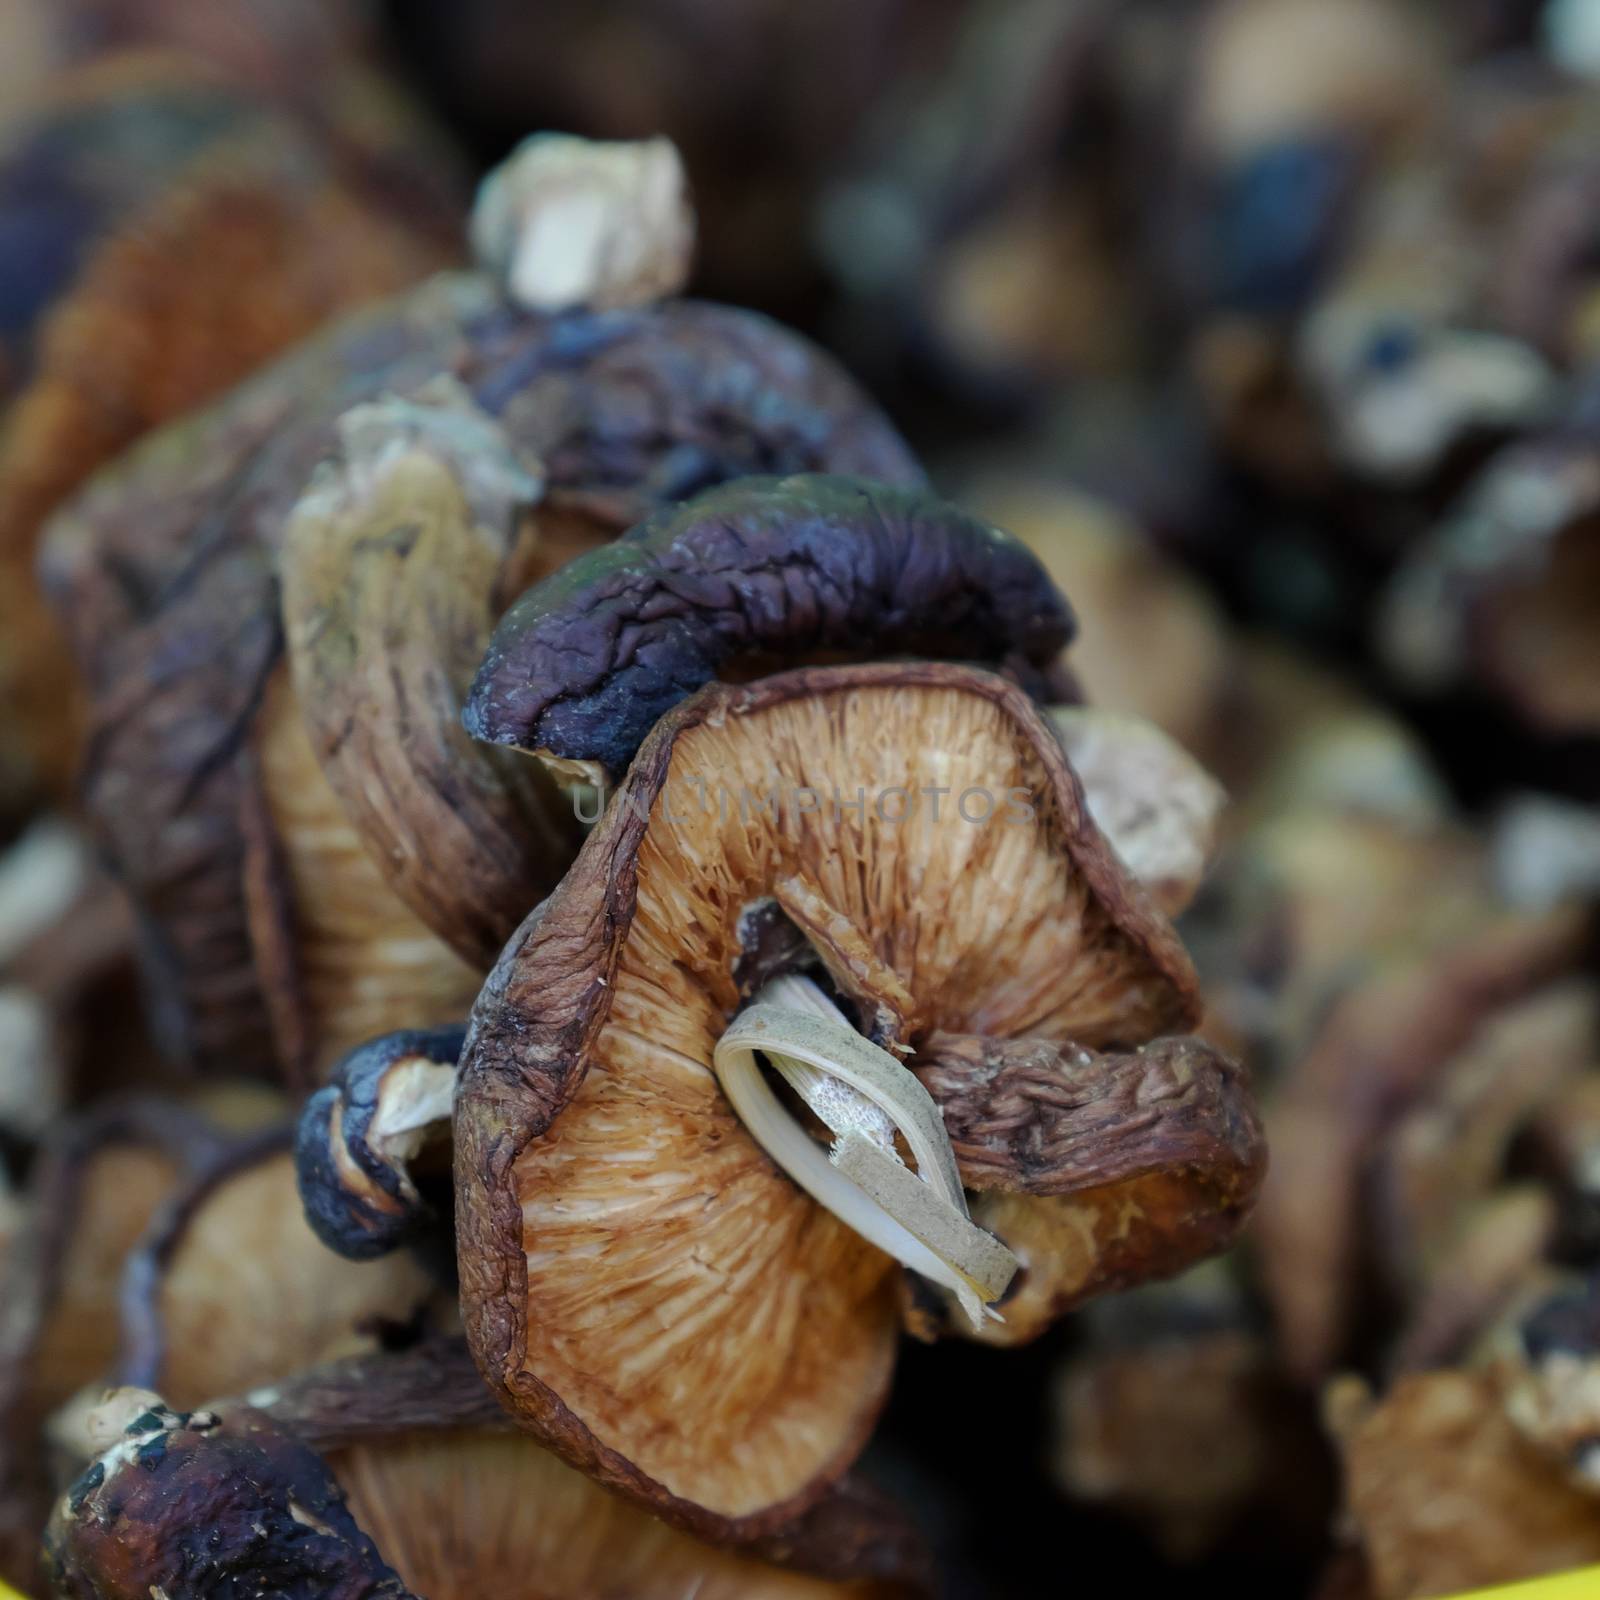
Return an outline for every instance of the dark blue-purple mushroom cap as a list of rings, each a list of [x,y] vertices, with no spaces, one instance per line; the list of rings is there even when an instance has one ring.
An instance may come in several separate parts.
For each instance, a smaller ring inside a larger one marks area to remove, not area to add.
[[[407,1146],[434,1125],[449,1125],[450,1091],[466,1031],[459,1025],[430,1030],[402,1030],[365,1042],[341,1059],[330,1082],[306,1102],[297,1127],[295,1152],[298,1187],[307,1222],[327,1247],[352,1260],[371,1259],[420,1240],[438,1221],[434,1208],[419,1191],[408,1166]]]
[[[1006,666],[1025,680],[1042,680],[1076,631],[1071,610],[1031,550],[1013,537],[926,491],[841,475],[803,474],[737,479],[652,515],[619,540],[580,557],[524,593],[507,612],[493,636],[463,712],[464,725],[476,738],[622,774],[657,719],[741,658],[796,660],[834,652],[860,660],[904,654]]]

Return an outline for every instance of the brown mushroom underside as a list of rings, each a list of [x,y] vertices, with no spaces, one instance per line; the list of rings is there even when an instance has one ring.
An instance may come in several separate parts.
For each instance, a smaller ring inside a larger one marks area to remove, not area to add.
[[[962,667],[904,663],[797,671],[744,687],[710,686],[659,723],[563,885],[510,943],[479,1001],[468,1041],[456,1118],[459,1253],[464,1311],[475,1358],[516,1416],[571,1461],[706,1532],[754,1531],[791,1516],[840,1473],[861,1447],[888,1383],[896,1336],[893,1263],[805,1195],[761,1153],[724,1100],[711,1070],[712,1047],[743,998],[734,975],[747,913],[785,887],[791,902],[823,902],[809,929],[820,954],[847,929],[895,981],[904,1046],[940,1030],[1130,1046],[1193,1022],[1195,982],[1179,944],[1095,831],[1059,744],[1023,694],[997,677]],[[928,802],[900,823],[880,817],[877,798],[931,784],[948,790],[937,821]],[[979,790],[994,797],[993,816],[974,824],[951,809]],[[870,974],[872,964],[836,951],[829,970]],[[843,802],[866,794],[864,811],[832,814],[836,787]],[[1007,795],[1023,796],[1026,816],[1006,811]],[[846,995],[871,1016],[874,994]]]
[[[334,1362],[276,1387],[260,1404],[274,1421],[317,1449],[344,1491],[353,1517],[411,1589],[431,1600],[466,1600],[536,1591],[541,1600],[681,1600],[684,1595],[771,1600],[921,1593],[928,1555],[897,1505],[863,1484],[848,1480],[807,1516],[747,1552],[723,1549],[695,1540],[600,1486],[509,1426],[504,1412],[485,1388],[461,1340],[434,1338],[403,1352],[386,1352]]]

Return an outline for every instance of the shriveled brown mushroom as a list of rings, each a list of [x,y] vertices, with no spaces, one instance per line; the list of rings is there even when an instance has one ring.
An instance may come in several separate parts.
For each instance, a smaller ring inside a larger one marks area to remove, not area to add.
[[[69,795],[81,725],[63,641],[40,600],[32,569],[44,518],[95,470],[140,436],[213,398],[334,316],[418,280],[454,259],[448,223],[456,198],[442,153],[392,104],[354,118],[330,88],[331,70],[305,83],[304,119],[260,94],[260,68],[250,87],[176,54],[131,51],[75,67],[8,126],[0,158],[0,207],[10,238],[0,392],[9,402],[0,437],[0,803]]]
[[[447,1028],[425,1033],[403,1032],[368,1041],[339,1063],[331,1083],[313,1095],[302,1110],[296,1142],[297,1177],[306,1219],[321,1240],[344,1256],[358,1260],[382,1254],[421,1236],[435,1222],[435,1212],[418,1188],[413,1162],[425,1145],[448,1133],[458,1062],[464,1040],[464,1028]]]
[[[480,963],[564,869],[572,841],[545,849],[507,823],[535,772],[494,775],[491,753],[454,747],[451,696],[465,692],[473,638],[531,578],[696,490],[751,471],[845,470],[900,484],[921,481],[916,464],[888,424],[831,361],[760,317],[678,299],[629,311],[532,315],[509,305],[487,275],[445,278],[333,332],[190,423],[149,441],[55,522],[45,563],[89,682],[96,730],[87,776],[88,803],[111,858],[143,913],[149,967],[167,1048],[192,1060],[282,1071],[310,1084],[346,1049],[375,1032],[458,1019],[481,977]],[[399,810],[382,816],[361,776],[388,775],[414,738],[427,753]],[[386,458],[367,418],[335,427],[351,407],[384,397],[412,446]],[[290,688],[283,632],[295,646],[295,686],[341,684],[330,721]],[[404,847],[425,835],[449,841],[449,863],[432,872]],[[342,717],[383,704],[347,749],[339,740]],[[411,495],[427,510],[421,544],[404,535]],[[291,520],[315,466],[332,454],[336,465]],[[483,452],[517,467],[493,480],[473,476]],[[360,635],[342,679],[338,639],[345,624]],[[483,837],[450,816],[456,798],[467,820],[499,820]],[[436,406],[459,415],[437,427],[417,413]],[[445,373],[461,387],[422,393]],[[463,859],[495,870],[453,875]],[[548,822],[574,826],[566,803]]]
[[[1330,1390],[1325,1407],[1344,1460],[1346,1510],[1366,1557],[1374,1600],[1410,1600],[1477,1589],[1600,1562],[1600,1520],[1594,1499],[1565,1482],[1559,1467],[1522,1439],[1506,1414],[1504,1379],[1492,1369],[1439,1371],[1402,1378],[1378,1401],[1358,1379],[1342,1380]]]
[[[1407,1112],[1424,1104],[1454,1064],[1478,1048],[1493,1062],[1495,1021],[1503,1010],[1572,970],[1584,946],[1587,923],[1580,910],[1566,908],[1537,915],[1500,914],[1469,930],[1449,949],[1396,962],[1348,991],[1331,1011],[1310,1049],[1268,1108],[1267,1123],[1278,1175],[1268,1179],[1255,1229],[1266,1291],[1275,1309],[1286,1363],[1304,1377],[1324,1375],[1347,1348],[1358,1285],[1372,1269],[1376,1230],[1364,1223],[1376,1198],[1371,1169],[1372,1151]],[[1490,1166],[1505,1130],[1490,1118]],[[1515,1097],[1518,1070],[1504,1084]],[[1448,1183],[1448,1161],[1439,1170]]]
[[[510,1427],[457,1340],[432,1339],[403,1352],[348,1359],[313,1370],[245,1403],[224,1399],[187,1415],[173,1412],[148,1391],[119,1389],[88,1415],[79,1430],[93,1455],[59,1502],[50,1532],[50,1559],[66,1593],[104,1600],[143,1600],[175,1550],[192,1552],[181,1581],[279,1586],[301,1561],[359,1573],[375,1586],[357,1593],[412,1593],[433,1600],[520,1593],[531,1583],[552,1600],[599,1600],[619,1594],[650,1600],[696,1595],[791,1600],[915,1595],[924,1591],[926,1556],[891,1501],[853,1484],[757,1554],[731,1552],[697,1541],[604,1490]]]
[[[718,1085],[720,1040],[756,987],[806,967],[853,1021],[874,1058],[910,1054],[901,1105],[924,1067],[956,1135],[957,1182],[996,1192],[992,1223],[1008,1243],[1124,1206],[1125,1239],[1032,1259],[1010,1334],[1025,1337],[1082,1293],[1176,1267],[1217,1246],[1244,1216],[1261,1171],[1257,1129],[1236,1071],[1188,1041],[1136,1047],[1193,1020],[1194,980],[1178,942],[1094,827],[1060,744],[1019,688],[964,667],[903,663],[814,669],[703,691],[659,722],[562,885],[509,944],[474,1011],[455,1105],[458,1259],[467,1329],[477,1362],[516,1417],[570,1461],[691,1528],[723,1537],[752,1537],[813,1502],[858,1452],[888,1382],[897,1329],[894,1260],[841,1221],[837,1187],[819,1205],[767,1158]],[[986,1074],[1018,1094],[991,1126],[982,1091]],[[840,1099],[799,1091],[836,1132]],[[837,1148],[859,1150],[879,1124],[864,1115]],[[1124,1086],[1152,1091],[1134,1117],[1119,1114]],[[831,1183],[818,1148],[807,1189]],[[1025,1054],[1034,1072],[1007,1078],[1006,1059]],[[942,1073],[965,1050],[978,1065]]]
[[[170,1103],[143,1099],[111,1104],[51,1127],[20,1203],[22,1224],[4,1262],[0,1293],[7,1312],[0,1324],[0,1563],[8,1575],[26,1583],[32,1570],[42,1512],[37,1499],[42,1464],[38,1433],[44,1417],[86,1384],[109,1377],[118,1351],[120,1281],[125,1261],[166,1199],[186,1176],[194,1176],[224,1157],[236,1138],[212,1120]]]
[[[381,1262],[352,1264],[329,1251],[314,1235],[297,1201],[295,1165],[284,1133],[235,1151],[169,1195],[124,1267],[121,1297],[121,1346],[116,1369],[119,1382],[157,1390],[181,1407],[193,1406],[211,1396],[264,1389],[316,1362],[378,1342],[386,1327],[406,1328],[420,1317],[438,1287],[424,1266],[402,1251]]]
[[[1548,436],[1509,446],[1493,458],[1441,526],[1411,553],[1394,578],[1379,619],[1380,647],[1393,673],[1413,692],[1442,693],[1468,686],[1502,701],[1535,733],[1546,738],[1594,738],[1600,729],[1593,611],[1600,588],[1600,463],[1582,405]]]
[[[75,1600],[133,1600],[137,1596],[269,1591],[293,1600],[412,1600],[351,1516],[335,1480],[314,1452],[254,1410],[175,1412],[144,1391],[118,1390],[108,1400],[111,1430],[126,1417],[117,1440],[99,1455],[59,1500],[47,1536],[47,1563],[58,1592]]]

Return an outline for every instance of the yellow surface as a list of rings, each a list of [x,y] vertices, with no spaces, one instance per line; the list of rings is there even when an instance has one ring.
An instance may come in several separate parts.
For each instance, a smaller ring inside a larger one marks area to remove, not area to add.
[[[1455,1596],[1451,1600],[1600,1600],[1600,1565],[1566,1573],[1473,1592],[1469,1595]]]

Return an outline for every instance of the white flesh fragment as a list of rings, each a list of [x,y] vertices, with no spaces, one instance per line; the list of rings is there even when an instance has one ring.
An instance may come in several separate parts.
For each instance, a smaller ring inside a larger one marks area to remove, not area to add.
[[[874,1245],[955,1295],[975,1328],[999,1315],[987,1306],[1005,1292],[1019,1262],[1003,1244],[971,1222],[956,1162],[938,1107],[920,1083],[896,1058],[858,1035],[812,980],[788,976],[769,983],[723,1035],[714,1052],[714,1070],[730,1102],[758,1143],[817,1201]],[[837,1137],[828,1154],[801,1127],[769,1087],[755,1058],[758,1050]],[[913,1174],[894,1151],[895,1133],[903,1138],[917,1165]]]

